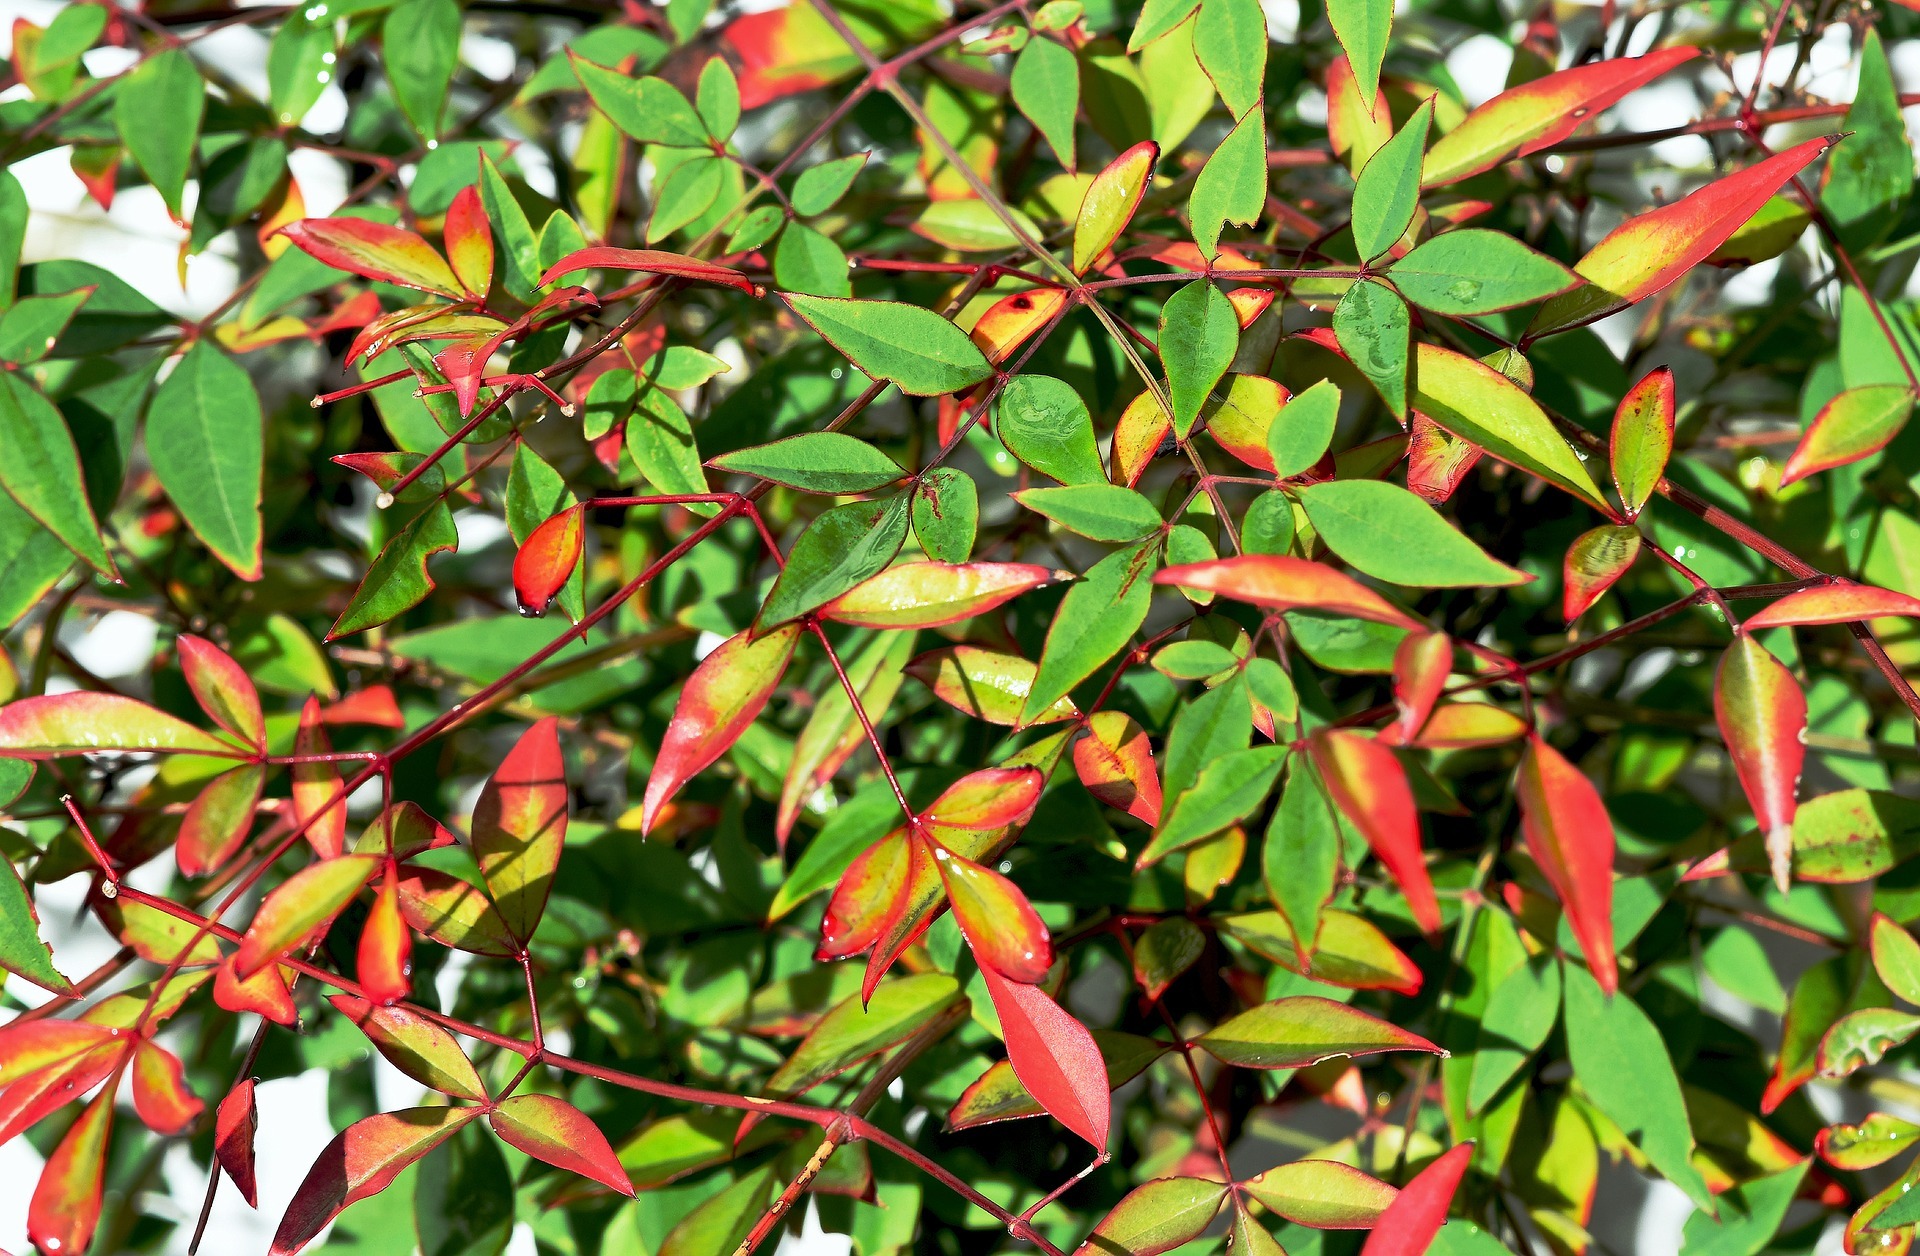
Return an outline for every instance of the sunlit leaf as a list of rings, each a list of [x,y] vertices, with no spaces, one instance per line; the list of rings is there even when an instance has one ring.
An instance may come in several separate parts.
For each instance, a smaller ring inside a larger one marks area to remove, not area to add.
[[[1260,1004],[1208,1030],[1194,1042],[1223,1062],[1238,1067],[1264,1069],[1300,1068],[1339,1056],[1361,1056],[1400,1049],[1440,1054],[1440,1049],[1422,1037],[1346,1005],[1317,996],[1296,995]]]
[[[275,888],[260,905],[241,942],[236,962],[239,977],[247,977],[321,932],[366,883],[380,863],[377,856],[349,854],[309,865]]]
[[[1037,986],[1007,979],[993,969],[982,967],[982,975],[1000,1021],[1012,1069],[1030,1095],[1064,1125],[1104,1153],[1108,1142],[1111,1099],[1106,1066],[1090,1033]]]
[[[1748,632],[1741,632],[1723,654],[1715,676],[1714,711],[1729,755],[1764,836],[1770,867],[1777,885],[1784,894],[1792,874],[1793,824],[1805,747],[1807,700],[1791,673]]]
[[[505,1142],[537,1159],[585,1176],[629,1197],[635,1190],[603,1133],[583,1112],[553,1095],[525,1094],[504,1099],[488,1116],[489,1123]]]
[[[475,806],[472,821],[472,848],[494,903],[510,931],[523,942],[532,937],[542,915],[565,839],[569,810],[567,777],[555,720],[550,717],[533,723],[522,735],[486,783]]]
[[[478,1108],[441,1108],[412,1108],[379,1114],[354,1122],[327,1146],[301,1183],[275,1233],[270,1250],[273,1256],[289,1256],[305,1247],[346,1206],[382,1192],[406,1168],[439,1145],[482,1111]]]
[[[1334,729],[1315,736],[1307,743],[1314,762],[1334,803],[1361,834],[1406,896],[1415,920],[1428,934],[1438,933],[1442,919],[1421,846],[1418,818],[1404,768],[1390,749],[1376,740],[1347,730]]]
[[[643,803],[643,831],[651,827],[665,804],[691,779],[719,758],[758,716],[784,673],[801,633],[797,625],[785,625],[755,640],[748,632],[735,636],[709,654],[687,680],[656,758]]]
[[[1474,1145],[1465,1142],[1448,1150],[1405,1185],[1379,1217],[1361,1250],[1362,1256],[1424,1256],[1447,1219],[1453,1197],[1474,1156]]]

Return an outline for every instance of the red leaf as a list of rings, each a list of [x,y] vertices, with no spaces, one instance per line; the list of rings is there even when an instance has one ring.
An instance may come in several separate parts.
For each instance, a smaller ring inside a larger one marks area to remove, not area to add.
[[[513,565],[513,581],[520,614],[532,617],[542,616],[571,576],[582,555],[584,538],[584,505],[577,504],[560,511],[537,526],[518,550]]]
[[[1395,743],[1404,744],[1419,732],[1444,689],[1452,664],[1453,653],[1451,639],[1443,632],[1408,634],[1396,648],[1393,661],[1393,691],[1398,717],[1391,729]]]
[[[411,934],[399,910],[397,889],[398,877],[395,865],[389,863],[384,880],[362,929],[358,944],[356,973],[359,984],[373,1002],[389,1005],[407,997],[411,990]]]
[[[483,787],[472,818],[472,847],[491,897],[508,929],[523,943],[532,936],[544,910],[567,830],[569,799],[564,760],[554,717],[546,717],[529,727]]]
[[[1154,575],[1154,583],[1202,590],[1239,601],[1276,610],[1318,610],[1423,631],[1426,627],[1351,577],[1319,563],[1293,557],[1270,555],[1244,555],[1236,557],[1169,567]]]
[[[83,1095],[114,1072],[126,1058],[128,1048],[122,1043],[112,1042],[93,1049],[66,1063],[31,1074],[0,1092],[0,1144],[4,1144],[54,1111]]]
[[[385,684],[375,684],[348,694],[324,708],[320,715],[321,722],[330,725],[364,725],[393,729],[405,728],[405,718],[398,706],[391,687]]]
[[[1028,1091],[1055,1119],[1105,1154],[1108,1145],[1111,1102],[1105,1063],[1089,1031],[1037,986],[1010,981],[985,966],[980,970],[1000,1021],[1014,1073]]]
[[[1783,893],[1787,890],[1791,872],[1792,822],[1797,806],[1797,792],[1804,758],[1808,703],[1792,673],[1746,631],[1741,631],[1723,654],[1715,678],[1714,705],[1716,718],[1734,767],[1764,836],[1774,880]]]
[[[1438,933],[1441,923],[1439,908],[1423,856],[1417,814],[1404,769],[1392,750],[1378,741],[1348,730],[1330,729],[1309,738],[1309,751],[1337,806],[1361,834],[1406,895],[1414,919],[1429,936]]]
[[[908,871],[907,829],[893,830],[859,855],[841,876],[823,917],[816,958],[824,961],[844,958],[857,954],[874,944],[895,908]]]
[[[334,218],[307,218],[288,224],[278,232],[321,263],[364,277],[454,298],[461,297],[461,285],[445,261],[419,234],[396,227],[360,219]]]
[[[540,1094],[524,1094],[503,1100],[488,1117],[494,1131],[506,1142],[538,1160],[585,1176],[631,1198],[636,1192],[604,1134],[587,1115],[557,1097]]]
[[[257,1122],[254,1079],[246,1078],[239,1082],[222,1101],[216,1113],[214,1153],[220,1165],[233,1181],[250,1207],[258,1208],[254,1155],[254,1141]]]
[[[291,992],[279,965],[266,965],[245,980],[239,979],[234,956],[229,956],[216,970],[213,995],[216,1005],[232,1012],[252,1012],[281,1025],[293,1025],[297,1019],[297,1012]]]
[[[1438,505],[1449,499],[1467,475],[1480,460],[1484,451],[1471,442],[1456,436],[1442,428],[1425,415],[1415,410],[1412,414],[1407,440],[1407,488],[1429,502]]]
[[[1016,982],[1035,983],[1044,979],[1053,961],[1049,933],[1024,894],[1012,882],[998,872],[955,855],[943,848],[936,848],[933,854],[957,922],[983,970],[989,968]]]
[[[1361,1251],[1361,1256],[1424,1256],[1446,1219],[1454,1194],[1471,1161],[1475,1145],[1469,1142],[1452,1147],[1407,1183],[1381,1215]]]
[[[820,607],[821,617],[858,626],[883,629],[935,628],[948,625],[989,612],[1024,592],[1049,584],[1062,576],[1056,570],[1031,564],[980,562],[968,563],[920,562],[891,567]]]
[[[1563,562],[1563,616],[1569,624],[1583,614],[1630,569],[1642,546],[1640,533],[1631,526],[1602,524],[1579,536],[1570,544]]]
[[[4,1087],[41,1070],[68,1065],[85,1053],[119,1038],[119,1034],[109,1028],[84,1022],[59,1020],[16,1021],[0,1028],[0,1087]]]
[[[494,247],[490,226],[477,186],[471,185],[457,192],[446,213],[443,233],[448,259],[461,286],[471,296],[485,298],[490,287],[494,264]]]
[[[46,1162],[30,1201],[27,1230],[30,1241],[46,1256],[68,1256],[85,1251],[91,1243],[101,1210],[106,1153],[112,1126],[113,1096],[110,1090],[97,1097],[73,1125]]]
[[[924,934],[946,900],[943,882],[938,872],[930,843],[921,838],[906,842],[903,874],[869,956],[862,983],[862,1002],[869,1001],[885,974],[904,951]]]
[[[339,1134],[321,1154],[295,1194],[275,1234],[270,1250],[272,1256],[290,1256],[304,1247],[348,1205],[381,1192],[403,1171],[480,1113],[477,1108],[419,1108],[383,1113],[357,1121]]]
[[[798,642],[801,627],[790,622],[754,640],[748,631],[735,635],[707,656],[687,680],[654,764],[642,804],[642,832],[649,830],[664,804],[689,780],[717,760],[758,716],[778,684]]]
[[[1134,719],[1119,711],[1100,711],[1089,717],[1086,736],[1075,743],[1071,754],[1079,779],[1095,797],[1151,826],[1158,826],[1162,803],[1162,789],[1148,736]]]
[[[1835,584],[1806,589],[1787,595],[1747,619],[1746,627],[1749,633],[1763,628],[1822,625],[1862,621],[1877,617],[1920,617],[1920,599],[1882,588],[1848,583]]]
[[[148,1041],[141,1041],[134,1051],[131,1074],[133,1101],[141,1120],[157,1134],[172,1135],[184,1132],[204,1112],[204,1105],[185,1084],[182,1062],[175,1054]]]
[[[732,287],[752,295],[759,295],[760,291],[746,275],[737,270],[672,252],[648,249],[638,250],[595,245],[570,254],[547,271],[538,282],[544,287],[564,275],[588,269],[633,270]]]
[[[296,762],[291,768],[291,799],[294,818],[318,858],[331,859],[345,850],[346,811],[344,786],[335,762]],[[318,700],[310,695],[302,709],[294,746],[295,756],[317,756],[333,753],[330,740],[322,725],[323,717]]]
[[[1599,986],[1610,995],[1618,988],[1611,916],[1615,841],[1609,814],[1590,779],[1537,734],[1532,734],[1519,769],[1517,791],[1526,846],[1567,909],[1568,920]]]
[[[194,635],[182,634],[176,641],[183,673],[200,706],[215,723],[259,753],[265,754],[265,726],[257,691],[244,670],[228,655],[212,643]]]

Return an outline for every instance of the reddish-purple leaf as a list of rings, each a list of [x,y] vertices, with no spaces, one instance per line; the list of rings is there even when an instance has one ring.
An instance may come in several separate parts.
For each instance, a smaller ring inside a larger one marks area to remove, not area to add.
[[[1424,1256],[1445,1221],[1457,1188],[1471,1161],[1475,1144],[1463,1142],[1447,1151],[1405,1185],[1374,1226],[1360,1256]]]
[[[490,224],[477,186],[471,185],[457,192],[446,213],[443,237],[451,268],[463,289],[471,296],[485,298],[491,283],[495,253]]]
[[[1336,805],[1362,835],[1405,894],[1416,923],[1430,936],[1438,933],[1441,923],[1439,908],[1421,847],[1418,817],[1405,770],[1392,750],[1374,739],[1349,730],[1331,728],[1310,738],[1309,751]]]
[[[479,1108],[422,1108],[377,1114],[354,1123],[336,1137],[321,1154],[295,1194],[271,1242],[271,1256],[291,1256],[306,1246],[348,1205],[383,1191],[403,1170],[443,1142],[483,1110]]]
[[[216,724],[259,753],[265,754],[266,732],[258,694],[251,680],[237,662],[211,642],[190,634],[183,634],[176,640],[180,661],[187,682],[200,706]]]
[[[841,876],[823,917],[816,957],[824,961],[855,955],[874,944],[894,910],[908,871],[909,859],[907,829],[894,830],[857,856]]]
[[[932,852],[956,919],[982,969],[989,968],[1015,982],[1036,983],[1044,978],[1052,963],[1052,950],[1047,930],[1025,896],[1011,881],[996,871],[960,857],[942,847]]]
[[[356,974],[360,986],[373,1001],[384,1005],[398,1002],[411,992],[412,937],[398,906],[398,878],[396,866],[389,864],[383,881],[362,929],[357,950]]]
[[[344,787],[337,765],[329,761],[295,763],[291,768],[291,798],[294,818],[316,855],[322,859],[330,859],[344,852],[347,814]],[[302,710],[294,747],[296,756],[323,756],[332,753],[331,743],[323,725],[324,718],[317,698],[309,696]]]
[[[133,1101],[141,1120],[157,1134],[174,1135],[184,1132],[204,1112],[204,1105],[187,1086],[181,1061],[175,1054],[148,1041],[141,1041],[134,1050],[131,1072]]]
[[[24,697],[0,707],[0,758],[49,759],[70,755],[114,751],[139,752],[179,752],[231,758],[246,758],[248,752],[135,699],[109,693],[77,691],[58,694]]]
[[[648,249],[638,250],[595,245],[570,254],[548,270],[539,281],[542,288],[565,275],[588,269],[630,270],[733,287],[752,295],[758,295],[760,290],[745,274],[733,269],[672,252]]]
[[[1001,1024],[1011,1066],[1023,1086],[1059,1122],[1104,1153],[1108,1146],[1111,1100],[1105,1063],[1089,1031],[1036,985],[1010,981],[985,966],[980,970]]]
[[[1785,893],[1791,876],[1792,826],[1805,750],[1807,701],[1792,673],[1746,631],[1741,631],[1723,654],[1715,677],[1714,708],[1717,721],[1739,779],[1762,831],[1775,883]]]
[[[1570,924],[1599,986],[1611,996],[1618,984],[1611,917],[1615,842],[1610,816],[1590,779],[1536,733],[1532,735],[1520,765],[1517,792],[1527,849],[1562,900]]]
[[[630,1197],[636,1193],[623,1167],[598,1126],[581,1111],[557,1097],[541,1094],[523,1094],[504,1099],[488,1117],[493,1129],[504,1141],[540,1161],[577,1173]]]
[[[1024,824],[1037,804],[1045,784],[1045,774],[1030,766],[983,769],[969,774],[947,788],[921,816],[922,821],[944,842],[954,830],[998,831]]]
[[[254,1140],[258,1122],[254,1091],[256,1082],[250,1077],[241,1080],[222,1101],[216,1113],[214,1153],[219,1163],[236,1185],[249,1207],[258,1208],[254,1153]]]
[[[1920,599],[1887,589],[1849,583],[1837,583],[1790,593],[1745,620],[1748,632],[1774,627],[1823,625],[1862,621],[1878,617],[1920,617]]]
[[[569,579],[581,559],[584,539],[584,506],[577,504],[560,511],[537,526],[518,550],[513,565],[513,581],[520,614],[532,617],[542,616]]]
[[[544,910],[565,837],[568,820],[568,788],[556,720],[549,716],[528,727],[483,788],[472,818],[472,848],[498,913],[510,931],[523,943],[532,936]]]
[[[662,807],[689,780],[717,760],[759,715],[784,673],[801,633],[800,625],[790,622],[756,639],[747,631],[732,637],[705,658],[686,681],[649,778],[642,806],[642,833],[650,829]]]
[[[85,1252],[91,1242],[101,1211],[106,1154],[111,1132],[114,1098],[110,1089],[96,1098],[84,1111],[46,1161],[29,1204],[27,1231],[30,1240],[44,1256],[68,1256]]]
[[[454,298],[462,295],[461,284],[445,261],[422,237],[405,229],[361,219],[306,218],[283,226],[278,233],[324,264],[368,278]]]

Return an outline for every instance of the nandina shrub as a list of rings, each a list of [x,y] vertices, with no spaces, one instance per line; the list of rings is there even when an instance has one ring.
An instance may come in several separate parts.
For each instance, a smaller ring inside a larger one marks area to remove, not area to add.
[[[740,1256],[823,1230],[858,1253],[1525,1253],[1627,1250],[1639,1222],[1626,1179],[1660,1178],[1695,1211],[1647,1250],[1906,1252],[1920,1217],[1908,1041],[1920,1027],[1920,806],[1912,798],[1919,564],[1912,161],[1888,49],[1920,32],[1905,10],[1763,2],[1505,9],[1491,2],[1063,0],[793,0],[786,7],[365,0],[237,9],[153,0],[14,23],[0,192],[0,783],[8,873],[0,879],[0,1131],[45,1159],[18,1212],[43,1254],[186,1248],[500,1254],[522,1226],[542,1253]],[[131,284],[117,246],[48,248],[66,166],[92,200],[178,223],[179,274],[236,273],[191,316]],[[108,668],[87,634],[107,614],[151,621],[151,654]],[[331,1131],[315,1134],[285,1098],[299,1075],[323,1079]]]

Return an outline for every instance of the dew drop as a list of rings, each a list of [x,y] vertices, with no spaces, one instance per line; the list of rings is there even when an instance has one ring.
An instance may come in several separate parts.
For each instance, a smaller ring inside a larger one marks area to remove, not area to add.
[[[538,618],[543,617],[546,611],[546,605],[535,605],[524,602],[519,602],[517,608],[520,615],[524,618]]]
[[[389,508],[394,505],[395,499],[392,493],[383,491],[376,498],[376,506],[380,509],[384,510]]]
[[[116,899],[118,895],[118,885],[111,881],[103,883],[101,889],[103,896],[109,900]]]

